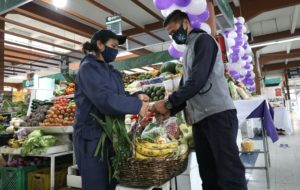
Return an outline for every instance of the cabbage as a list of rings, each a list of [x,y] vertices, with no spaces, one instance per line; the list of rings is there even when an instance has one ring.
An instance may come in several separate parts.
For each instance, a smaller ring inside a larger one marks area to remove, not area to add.
[[[29,134],[28,137],[29,138],[33,137],[38,138],[43,136],[42,131],[40,130],[35,130]]]
[[[45,135],[47,136],[42,136],[40,139],[40,145],[43,147],[50,147],[55,145],[57,141],[56,137],[49,135]]]

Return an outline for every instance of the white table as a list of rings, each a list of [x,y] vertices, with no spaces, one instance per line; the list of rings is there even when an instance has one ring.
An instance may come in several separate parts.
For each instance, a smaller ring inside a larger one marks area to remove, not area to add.
[[[288,135],[291,135],[293,133],[293,129],[291,121],[290,113],[287,111],[285,107],[278,107],[274,108],[274,123],[276,127],[276,128],[285,130]]]

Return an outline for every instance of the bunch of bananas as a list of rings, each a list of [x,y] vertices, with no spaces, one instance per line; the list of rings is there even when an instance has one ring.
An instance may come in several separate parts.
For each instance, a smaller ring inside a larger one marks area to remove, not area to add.
[[[178,141],[160,144],[158,143],[151,143],[146,141],[140,142],[142,141],[136,141],[136,153],[135,157],[138,159],[160,158],[163,158],[168,157],[174,154],[175,155],[181,155],[186,153],[188,149],[187,147],[185,148],[177,142]]]
[[[11,139],[8,141],[8,145],[12,148],[20,148],[24,142],[24,139],[22,139],[18,140],[13,138],[14,139]]]

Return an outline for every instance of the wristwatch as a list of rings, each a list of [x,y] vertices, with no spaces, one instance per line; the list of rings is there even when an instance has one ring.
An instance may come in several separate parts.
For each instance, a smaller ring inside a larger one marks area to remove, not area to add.
[[[168,100],[166,100],[165,103],[167,109],[169,110],[173,109],[173,104]]]

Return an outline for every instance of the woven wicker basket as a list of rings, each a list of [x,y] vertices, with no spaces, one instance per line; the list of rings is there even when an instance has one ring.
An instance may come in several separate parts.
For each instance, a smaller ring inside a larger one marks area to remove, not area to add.
[[[188,154],[186,154],[176,159],[168,158],[158,158],[139,160],[132,158],[128,159],[126,162],[122,162],[122,165],[120,173],[120,185],[128,187],[145,187],[143,188],[152,187],[157,187],[162,185],[176,176],[184,172],[187,167],[188,161]]]

